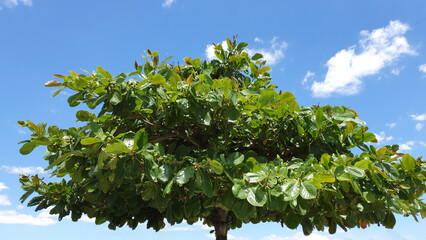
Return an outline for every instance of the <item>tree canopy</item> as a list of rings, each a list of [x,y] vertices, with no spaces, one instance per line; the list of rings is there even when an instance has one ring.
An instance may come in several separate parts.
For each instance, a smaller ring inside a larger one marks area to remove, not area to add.
[[[187,57],[184,65],[168,64],[170,57],[161,62],[157,51],[146,50],[145,64],[135,63],[135,71],[114,76],[99,66],[93,73],[79,74],[73,71],[67,76],[54,74],[61,82],[54,80],[46,83],[46,87],[61,87],[54,95],[67,88],[76,93],[68,98],[70,108],[84,103],[90,110],[78,110],[75,117],[82,126],[65,129],[43,123],[35,124],[30,121],[18,121],[20,125],[33,131],[30,139],[22,142],[21,153],[28,154],[37,146],[47,146],[46,170],[63,180],[49,182],[38,176],[20,175],[23,191],[22,202],[35,193],[27,206],[36,206],[35,211],[48,208],[61,219],[70,214],[73,221],[78,221],[83,214],[96,219],[96,224],[107,222],[110,229],[127,225],[134,230],[141,222],[158,231],[165,227],[165,221],[172,225],[184,221],[190,224],[200,221],[215,228],[217,239],[226,239],[227,230],[242,227],[243,223],[276,222],[291,229],[302,226],[304,234],[309,235],[314,229],[335,233],[338,226],[344,230],[376,224],[392,229],[396,221],[393,213],[425,217],[426,206],[421,197],[425,191],[426,164],[422,159],[399,153],[397,144],[377,148],[366,143],[378,141],[355,111],[342,106],[322,106],[300,107],[292,93],[277,91],[262,55],[258,53],[250,57],[244,50],[247,44],[226,38],[226,44],[215,44],[216,59],[209,62]],[[360,148],[359,154],[354,153],[354,148]]]

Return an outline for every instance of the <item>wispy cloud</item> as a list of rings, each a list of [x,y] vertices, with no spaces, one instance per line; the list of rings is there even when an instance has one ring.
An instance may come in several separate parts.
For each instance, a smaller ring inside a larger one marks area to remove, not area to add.
[[[391,129],[395,127],[397,124],[395,123],[386,123],[385,125],[389,128]]]
[[[274,234],[263,237],[261,240],[330,240],[332,239],[325,236],[315,232],[308,236],[305,236],[303,233],[299,232],[295,234],[296,235],[285,237],[281,237]]]
[[[171,5],[177,0],[165,0],[162,4],[163,7],[169,7],[167,8],[171,7]]]
[[[422,64],[424,65],[420,65],[418,68],[420,69],[418,70],[425,74],[426,77],[426,64]]]
[[[1,169],[11,174],[41,174],[45,173],[43,168],[41,167],[30,166],[28,167],[24,167],[8,166],[5,165],[1,166]]]
[[[315,73],[313,72],[307,71],[307,72],[304,77],[302,81],[302,85],[303,85],[305,84],[315,76]]]
[[[9,189],[4,183],[0,182],[0,191],[4,190]]]
[[[8,198],[8,196],[6,195],[0,195],[0,205],[7,206],[13,205],[12,204]]]
[[[421,131],[423,129],[424,125],[423,123],[417,123],[415,127],[415,128],[417,131]]]
[[[254,54],[259,53],[263,55],[263,60],[266,60],[268,65],[274,65],[284,58],[284,51],[287,47],[287,43],[284,41],[279,41],[278,37],[274,36],[272,40],[270,42],[270,47],[266,48],[246,48],[245,51],[249,56],[253,56]],[[214,45],[209,43],[206,47],[205,51],[206,57],[209,60],[216,59],[216,57],[214,53]],[[223,49],[227,50],[228,46],[225,40],[221,43],[223,48]],[[255,40],[256,42],[256,37]]]
[[[414,114],[410,115],[413,120],[418,121],[426,121],[426,113],[424,114],[416,115]]]
[[[383,144],[383,143],[391,140],[394,138],[391,136],[386,136],[386,133],[382,131],[383,132],[381,132],[378,134],[374,133],[376,137],[377,142],[378,140],[377,144]]]
[[[1,10],[3,5],[3,7],[12,8],[17,6],[21,3],[26,6],[32,6],[32,0],[0,0],[0,8]]]
[[[255,37],[254,42],[260,43],[264,43],[263,39],[259,38],[260,37]]]
[[[407,142],[400,144],[399,145],[399,151],[407,151],[411,150],[415,143],[414,141],[407,141]]]
[[[420,145],[424,146],[425,148],[426,146],[426,142],[420,141],[420,143],[419,141]]]
[[[352,46],[337,53],[327,62],[328,71],[323,82],[314,82],[311,88],[314,97],[328,97],[335,93],[342,95],[353,95],[360,91],[364,77],[377,74],[381,69],[394,63],[403,55],[414,55],[416,53],[407,41],[404,35],[409,29],[409,25],[404,24],[397,20],[390,21],[389,25],[383,28],[376,29],[370,32],[365,30],[360,32],[361,38],[357,46]],[[360,50],[356,53],[356,47]]]
[[[7,210],[5,211],[0,211],[0,223],[3,224],[23,224],[40,226],[44,226],[51,225],[57,223],[57,222],[53,217],[53,216],[49,214],[47,210],[43,211],[38,215],[35,217],[31,215],[18,213],[17,211],[13,210]]]

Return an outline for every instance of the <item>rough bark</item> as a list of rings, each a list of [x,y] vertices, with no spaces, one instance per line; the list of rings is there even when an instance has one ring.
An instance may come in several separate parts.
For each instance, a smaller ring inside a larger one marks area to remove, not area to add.
[[[227,240],[227,233],[229,229],[228,215],[228,211],[221,207],[217,207],[211,214],[210,217],[215,229],[215,232],[216,240]]]

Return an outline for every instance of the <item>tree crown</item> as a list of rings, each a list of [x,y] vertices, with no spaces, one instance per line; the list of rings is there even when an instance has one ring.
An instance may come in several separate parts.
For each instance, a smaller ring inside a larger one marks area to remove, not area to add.
[[[75,118],[85,126],[62,129],[42,123],[36,125],[30,121],[17,122],[33,131],[30,140],[24,141],[20,153],[28,154],[39,145],[47,146],[46,160],[52,176],[63,178],[61,182],[46,182],[37,176],[20,175],[20,180],[25,193],[20,200],[24,201],[34,192],[39,194],[28,202],[28,206],[37,206],[35,211],[52,207],[49,213],[58,215],[60,220],[69,214],[75,222],[84,214],[96,219],[96,224],[108,222],[111,229],[125,225],[135,229],[139,223],[147,222],[147,227],[159,230],[165,227],[164,221],[174,224],[185,220],[191,224],[201,219],[210,226],[216,224],[217,209],[227,211],[226,222],[230,228],[241,227],[243,223],[267,221],[280,222],[294,230],[300,223],[305,234],[310,234],[314,228],[322,231],[327,226],[330,233],[335,233],[337,224],[343,229],[370,224],[381,224],[390,229],[395,225],[394,213],[425,217],[426,206],[420,199],[425,190],[426,165],[422,159],[399,153],[397,145],[376,148],[365,143],[376,141],[375,134],[371,133],[355,111],[345,107],[327,106],[299,107],[292,92],[276,92],[277,86],[271,84],[270,67],[266,66],[261,53],[250,57],[244,50],[247,44],[228,39],[226,45],[215,45],[216,59],[209,62],[185,57],[185,65],[166,64],[169,58],[160,63],[158,53],[147,50],[144,65],[135,64],[135,72],[113,76],[99,66],[95,72],[86,74],[54,75],[63,81],[50,81],[45,84],[49,87],[61,87],[54,95],[66,88],[76,92],[68,98],[69,106],[75,107],[83,103],[98,114],[83,110],[77,111]],[[363,151],[357,156],[351,150],[357,146]]]

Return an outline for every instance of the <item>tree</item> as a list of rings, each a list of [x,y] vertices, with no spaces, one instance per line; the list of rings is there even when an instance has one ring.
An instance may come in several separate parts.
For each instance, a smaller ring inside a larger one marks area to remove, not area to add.
[[[57,214],[60,220],[69,214],[74,222],[84,214],[96,219],[96,224],[107,222],[110,229],[127,225],[133,229],[140,223],[147,222],[147,227],[159,230],[165,227],[165,220],[172,225],[184,221],[191,224],[200,220],[215,229],[216,240],[227,239],[227,230],[242,227],[242,223],[278,222],[293,230],[301,224],[304,234],[309,235],[315,228],[321,231],[326,227],[331,234],[336,232],[337,225],[344,230],[376,224],[391,228],[395,225],[394,213],[425,217],[426,205],[420,198],[425,191],[426,164],[422,159],[399,153],[397,145],[387,146],[378,149],[365,143],[377,141],[355,111],[344,107],[323,106],[299,107],[292,92],[276,92],[261,53],[250,57],[243,49],[248,45],[227,39],[227,45],[215,45],[216,60],[202,62],[199,58],[185,58],[185,65],[166,64],[169,58],[159,64],[158,52],[147,50],[144,65],[135,64],[135,71],[129,74],[112,75],[100,67],[94,73],[78,74],[72,71],[69,76],[55,75],[64,82],[48,81],[46,87],[62,87],[54,95],[67,88],[77,92],[67,99],[71,108],[83,103],[98,114],[83,110],[76,111],[76,118],[83,126],[63,129],[43,123],[35,124],[29,121],[17,123],[32,130],[32,134],[19,151],[28,155],[36,146],[47,146],[46,160],[52,176],[62,178],[61,182],[46,182],[37,176],[20,175],[20,181],[25,192],[21,199],[23,203],[32,193],[38,194],[28,202],[28,206],[36,206],[36,211],[50,207],[50,214]],[[362,152],[356,156],[351,150],[357,146]]]

